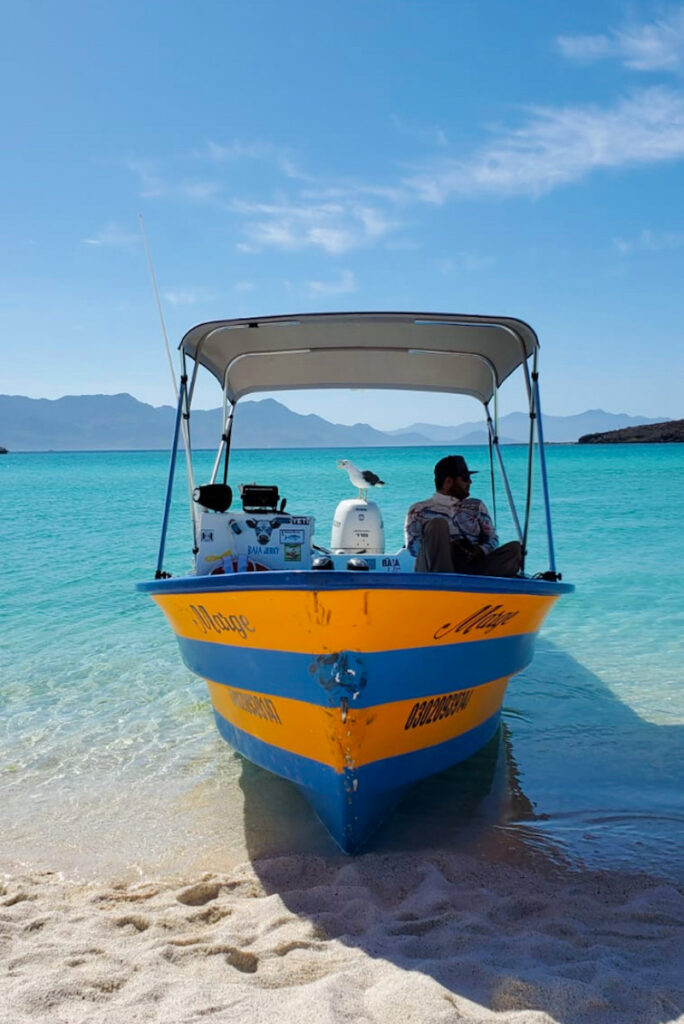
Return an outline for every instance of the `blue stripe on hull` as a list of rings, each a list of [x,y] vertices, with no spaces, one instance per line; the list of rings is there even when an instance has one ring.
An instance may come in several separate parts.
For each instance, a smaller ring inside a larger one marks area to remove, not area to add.
[[[333,838],[344,852],[353,853],[366,841],[368,837],[390,814],[408,787],[419,779],[443,770],[471,756],[490,740],[499,725],[500,711],[475,728],[444,743],[339,773],[329,766],[272,746],[235,727],[214,710],[218,730],[231,746],[252,762],[295,783],[302,791]]]
[[[473,687],[519,672],[529,664],[533,655],[536,633],[408,650],[360,653],[352,651],[330,656],[323,656],[237,647],[177,637],[184,662],[195,674],[218,683],[273,696],[281,696],[321,706],[337,705],[341,696],[354,692],[354,707],[367,707],[400,700],[419,699],[440,693]]]

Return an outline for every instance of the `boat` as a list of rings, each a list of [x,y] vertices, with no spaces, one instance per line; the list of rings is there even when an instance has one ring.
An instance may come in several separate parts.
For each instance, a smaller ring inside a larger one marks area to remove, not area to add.
[[[194,326],[181,340],[178,400],[155,578],[136,585],[157,603],[174,632],[186,667],[206,680],[219,732],[240,755],[299,786],[341,850],[358,852],[412,784],[468,758],[490,741],[498,729],[507,682],[531,662],[537,633],[551,606],[572,588],[556,569],[540,403],[537,335],[527,323],[510,317],[393,312],[343,312],[215,321]],[[307,388],[365,388],[465,394],[480,400],[485,412],[492,472],[503,484],[523,552],[527,547],[533,464],[538,464],[544,500],[548,566],[543,572],[500,578],[451,573],[414,571],[414,559],[406,549],[385,553],[379,506],[366,498],[340,503],[328,548],[315,545],[312,509],[288,510],[276,482],[229,484],[229,464],[235,407],[248,394]],[[515,371],[523,374],[530,415],[530,441],[525,515],[518,516],[497,433],[497,397],[500,386]],[[199,367],[214,376],[222,389],[222,427],[210,479],[196,486],[192,464],[191,409]],[[195,569],[186,575],[172,577],[163,567],[175,466],[180,443],[186,447]]]

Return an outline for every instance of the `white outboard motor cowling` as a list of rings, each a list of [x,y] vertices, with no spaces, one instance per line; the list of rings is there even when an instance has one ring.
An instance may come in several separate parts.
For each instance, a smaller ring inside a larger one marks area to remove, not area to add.
[[[385,549],[384,526],[380,509],[376,503],[360,499],[346,499],[339,503],[334,513],[330,546],[334,554],[384,554]]]

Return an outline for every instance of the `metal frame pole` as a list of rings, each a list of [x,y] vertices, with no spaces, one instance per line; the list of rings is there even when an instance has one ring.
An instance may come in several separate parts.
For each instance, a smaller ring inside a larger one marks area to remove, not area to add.
[[[488,445],[490,469],[490,481],[492,500],[492,516],[495,528],[496,528],[497,517],[496,494],[493,439],[490,431],[488,431]],[[487,405],[485,402],[485,410],[487,413]],[[495,419],[496,417],[496,404],[495,406]]]
[[[163,573],[162,568],[171,502],[180,428],[182,420],[182,413],[185,400],[185,391],[187,383],[187,376],[181,375],[173,441],[171,453],[168,479],[160,542],[157,563],[155,574],[155,579],[165,578],[169,574]]]
[[[226,422],[223,438],[225,450],[223,477],[223,483],[227,484],[228,471],[231,445],[232,431],[234,419],[235,404],[231,404],[231,407]]]
[[[499,467],[502,477],[510,509],[518,537],[522,547],[523,540],[523,536],[514,502],[512,493],[502,457],[498,440],[488,407],[485,405],[486,416],[488,428],[493,446],[497,456]]]
[[[525,363],[525,372],[528,385],[528,402],[529,424],[527,464],[527,474],[526,491],[525,514],[523,532],[523,562],[526,553],[529,531],[531,513],[534,459],[535,421],[537,417],[536,402],[536,396],[533,389],[531,378],[527,377],[527,363]],[[533,358],[532,374],[536,373],[538,348],[536,349]]]
[[[542,419],[538,383],[539,374],[536,368],[532,374],[532,378],[535,400],[536,417],[541,477],[545,508],[550,571],[556,574],[556,566],[552,531],[550,505],[545,455]]]
[[[225,444],[226,436],[228,412],[228,403],[227,388],[224,384],[222,399],[221,420],[221,438],[218,447],[216,457],[209,482],[214,483],[218,474],[220,464]],[[231,416],[232,414],[232,406],[231,408]]]
[[[184,401],[182,409],[182,430],[185,449],[191,525],[192,531],[192,551],[195,556],[198,550],[197,539],[197,514],[193,499],[193,493],[195,488],[194,479],[190,430],[190,407],[192,395],[192,391],[188,395],[188,378],[185,354],[182,350],[180,354],[181,372],[181,379],[185,381],[184,394]],[[197,373],[198,365],[196,361],[194,369],[191,386],[193,392]]]

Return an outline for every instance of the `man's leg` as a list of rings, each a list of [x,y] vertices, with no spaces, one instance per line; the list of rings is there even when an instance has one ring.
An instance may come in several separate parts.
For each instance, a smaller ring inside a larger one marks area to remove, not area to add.
[[[452,560],[449,527],[446,518],[436,517],[426,522],[420,547],[415,564],[415,571],[422,572],[453,572],[454,568]]]
[[[522,566],[522,556],[520,543],[516,541],[511,541],[497,548],[483,559],[474,570],[478,575],[505,577],[515,576]]]

